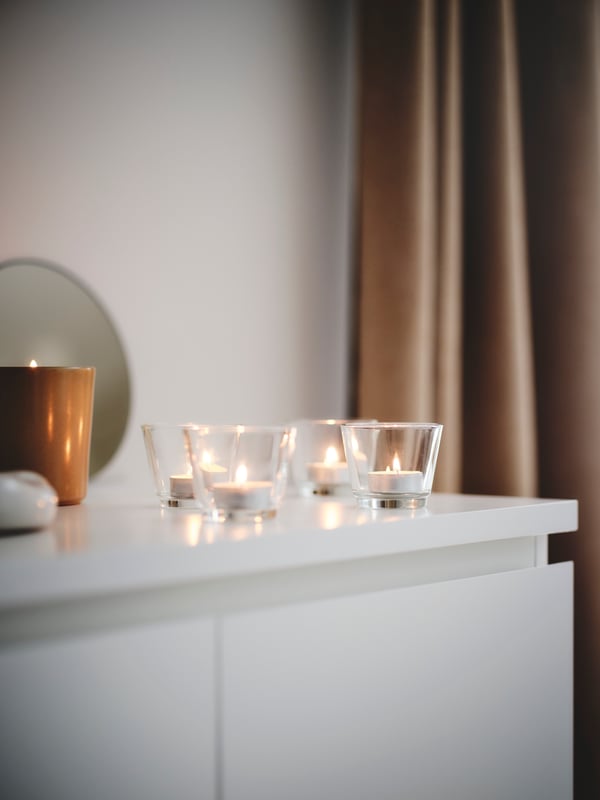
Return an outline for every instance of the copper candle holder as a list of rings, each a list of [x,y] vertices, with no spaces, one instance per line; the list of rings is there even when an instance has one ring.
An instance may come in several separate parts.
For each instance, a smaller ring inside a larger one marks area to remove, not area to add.
[[[30,366],[26,367],[0,367],[0,471],[19,470],[31,470],[44,476],[56,490],[60,505],[78,504],[86,497],[89,472],[89,458],[92,421],[95,372],[95,367],[52,367]]]

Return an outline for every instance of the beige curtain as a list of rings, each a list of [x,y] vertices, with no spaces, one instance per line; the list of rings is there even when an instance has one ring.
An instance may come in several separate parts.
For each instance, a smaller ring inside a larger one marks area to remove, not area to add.
[[[600,698],[600,501],[596,484],[600,476],[600,383],[597,364],[600,339],[600,17],[596,0],[436,0],[366,0],[359,7],[359,112],[356,399],[354,413],[365,417],[442,421],[445,427],[435,488],[441,491],[574,497],[580,500],[580,531],[553,543],[553,557],[576,561],[576,797],[600,797]]]

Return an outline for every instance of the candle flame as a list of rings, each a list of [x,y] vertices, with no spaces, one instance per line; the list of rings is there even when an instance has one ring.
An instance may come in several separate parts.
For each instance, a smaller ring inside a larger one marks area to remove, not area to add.
[[[339,461],[337,449],[332,446],[328,447],[325,456],[325,460],[324,458],[325,463],[330,464],[336,463]]]
[[[397,454],[396,453],[393,459],[393,471],[397,472],[401,472],[400,460]]]
[[[29,364],[29,367],[34,368],[36,368],[38,365],[37,361],[34,359],[32,359]]]
[[[247,481],[248,473],[247,468],[244,464],[240,464],[237,468],[235,474],[235,483],[244,483]]]
[[[211,464],[212,460],[212,456],[210,452],[205,450],[204,449],[202,456],[202,463],[206,465]]]

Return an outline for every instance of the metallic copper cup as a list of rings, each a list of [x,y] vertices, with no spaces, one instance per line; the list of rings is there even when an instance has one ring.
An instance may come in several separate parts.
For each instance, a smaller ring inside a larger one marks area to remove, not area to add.
[[[39,367],[0,367],[0,471],[15,470],[31,470],[44,476],[52,485],[56,491],[61,505],[79,504],[86,496],[89,472],[89,458],[92,421],[95,373],[95,367]]]

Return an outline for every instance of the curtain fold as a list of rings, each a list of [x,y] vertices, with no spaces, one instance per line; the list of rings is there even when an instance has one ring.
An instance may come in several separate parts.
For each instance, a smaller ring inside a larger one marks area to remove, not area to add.
[[[427,418],[433,414],[434,294],[434,267],[435,241],[430,235],[436,207],[435,180],[435,100],[432,1],[415,4],[396,4],[387,9],[375,4],[365,16],[365,51],[363,55],[364,117],[369,118],[369,125],[362,125],[361,258],[359,306],[360,324],[358,399],[359,409],[370,409],[370,415],[390,419],[398,416]]]
[[[446,425],[436,478],[436,490],[457,491],[467,484],[471,491],[533,495],[537,491],[536,436],[531,329],[515,39],[511,3],[474,4],[462,26],[459,2],[366,3],[364,7],[361,136],[360,292],[359,296],[358,415],[389,419],[434,419]],[[465,65],[469,78],[462,80],[461,38],[475,35],[478,47],[468,51]],[[486,70],[473,62],[483,60]],[[468,107],[463,113],[463,94]]]
[[[465,35],[464,76],[465,98],[465,235],[464,426],[463,486],[470,492],[534,496],[538,491],[532,327],[530,305],[517,55],[512,1],[493,2],[464,4]]]
[[[541,492],[546,496],[579,498],[580,531],[573,536],[550,537],[550,555],[555,560],[575,560],[575,619],[576,797],[600,798],[600,502],[597,497],[600,460],[600,375],[599,368],[600,314],[600,91],[599,4],[593,0],[566,3],[554,0],[541,6],[522,2],[516,5],[522,58],[523,122],[532,287],[536,350],[535,355]]]
[[[384,420],[430,420],[445,423],[434,490],[580,499],[580,532],[551,541],[553,558],[575,560],[576,746],[576,798],[600,798],[600,502],[596,497],[600,444],[600,381],[597,363],[600,323],[600,22],[599,0],[485,0],[366,0],[358,6],[360,35],[358,203],[356,415]]]
[[[444,423],[444,447],[440,453],[436,473],[436,490],[457,493],[462,487],[463,383],[462,352],[463,326],[463,246],[462,223],[463,214],[462,143],[461,16],[458,0],[441,4],[439,11],[438,33],[439,53],[437,79],[439,90],[439,124],[437,133],[439,144],[438,179],[437,259],[438,280],[437,309],[437,332],[434,379],[435,389],[434,416]]]

